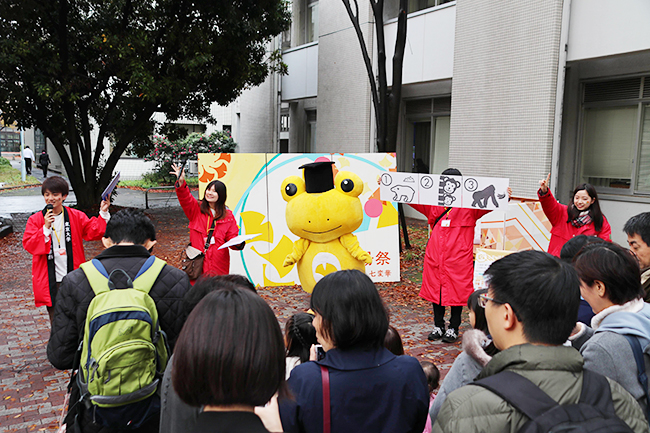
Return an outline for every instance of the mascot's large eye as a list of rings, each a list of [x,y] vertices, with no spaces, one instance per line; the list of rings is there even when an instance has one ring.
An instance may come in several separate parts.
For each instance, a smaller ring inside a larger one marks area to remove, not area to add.
[[[290,196],[294,196],[297,192],[297,187],[295,184],[291,183],[287,185],[286,184],[285,191],[286,195],[292,197]]]
[[[358,197],[362,193],[364,188],[364,184],[360,177],[356,174],[352,172],[346,171],[340,171],[336,176],[334,183],[335,183],[335,188],[341,193],[351,197]]]
[[[305,184],[304,179],[298,176],[290,176],[283,180],[281,187],[281,192],[284,200],[287,202],[294,199],[304,193],[305,193]]]
[[[346,179],[341,182],[341,189],[345,192],[349,192],[353,190],[354,188],[354,182],[350,179]]]

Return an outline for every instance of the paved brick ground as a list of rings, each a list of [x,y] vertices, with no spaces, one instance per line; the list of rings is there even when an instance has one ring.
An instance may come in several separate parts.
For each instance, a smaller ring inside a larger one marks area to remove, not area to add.
[[[45,348],[49,337],[49,321],[44,307],[34,308],[31,286],[31,256],[22,249],[21,242],[24,221],[14,234],[0,240],[0,368],[0,432],[21,432],[54,431],[61,413],[69,372],[56,370],[47,361]],[[401,285],[382,284],[379,289],[391,313],[391,322],[401,333],[407,353],[422,359],[432,360],[445,375],[459,351],[461,342],[451,345],[426,341],[426,337],[432,326],[431,306],[416,297],[418,287],[405,276]],[[156,254],[174,265],[176,258],[176,245],[182,245],[188,238],[185,218],[179,208],[147,211],[158,226],[159,244],[156,248]],[[282,325],[292,313],[308,309],[309,296],[297,287],[274,287],[261,289],[260,294],[270,303]],[[101,246],[99,242],[86,243],[87,256],[92,257],[100,251]],[[416,275],[421,271],[413,268],[410,273]]]

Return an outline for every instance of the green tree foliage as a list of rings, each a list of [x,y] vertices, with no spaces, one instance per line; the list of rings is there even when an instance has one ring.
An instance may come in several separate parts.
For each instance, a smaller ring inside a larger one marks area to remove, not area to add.
[[[209,108],[212,101],[225,105],[234,100],[244,88],[262,84],[270,69],[265,42],[289,27],[290,14],[283,0],[91,0],[0,0],[0,111],[5,122],[16,122],[20,128],[38,127],[51,140],[62,160],[81,208],[87,208],[98,202],[101,192],[111,179],[113,170],[121,155],[131,142],[146,142],[154,130],[153,113],[164,112],[169,120],[184,117],[210,120]],[[112,147],[107,159],[102,161],[106,138],[111,138]]]
[[[199,153],[231,153],[235,152],[237,144],[227,132],[216,131],[207,136],[197,133],[192,133],[181,139],[172,140],[164,136],[154,136],[152,140],[153,144],[153,151],[143,158],[147,161],[155,161],[157,175],[166,180],[169,178],[172,163],[181,163],[188,160],[196,160]]]

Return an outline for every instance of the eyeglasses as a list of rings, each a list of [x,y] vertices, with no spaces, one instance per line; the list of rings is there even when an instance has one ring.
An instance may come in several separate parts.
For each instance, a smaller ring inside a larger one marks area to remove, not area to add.
[[[506,303],[491,298],[484,294],[480,294],[479,296],[478,303],[480,307],[485,308],[489,300],[495,303],[501,305]]]

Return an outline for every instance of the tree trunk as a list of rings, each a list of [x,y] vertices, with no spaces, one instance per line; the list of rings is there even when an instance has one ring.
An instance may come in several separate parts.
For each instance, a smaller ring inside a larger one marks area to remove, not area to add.
[[[375,82],[375,73],[372,67],[372,62],[362,33],[358,15],[358,2],[354,0],[354,12],[349,0],[342,0],[356,33],[360,46],[371,90],[376,126],[376,142],[378,152],[395,152],[397,147],[397,137],[400,111],[403,63],[407,31],[407,0],[400,0],[397,35],[394,55],[392,60],[393,76],[391,90],[388,90],[387,81],[385,45],[383,18],[383,10],[384,4],[383,0],[369,0],[372,9],[375,22],[375,29],[377,36],[377,76]]]

